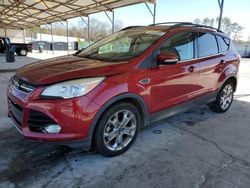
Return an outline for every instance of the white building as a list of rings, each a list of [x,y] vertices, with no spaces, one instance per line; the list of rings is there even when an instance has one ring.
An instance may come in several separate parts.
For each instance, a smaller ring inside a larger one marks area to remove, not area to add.
[[[0,28],[0,37],[9,37],[12,43],[26,43],[43,41],[44,42],[52,43],[52,37],[50,34],[36,33],[37,34],[33,33],[32,39],[31,37],[24,37],[25,35],[25,30],[24,30],[4,29]],[[65,36],[53,35],[53,43],[65,43],[69,42],[69,50],[73,50],[74,46],[75,48],[75,43],[80,41],[81,44],[88,45],[88,41],[86,39],[73,37],[68,37],[68,42],[67,40],[67,36]]]

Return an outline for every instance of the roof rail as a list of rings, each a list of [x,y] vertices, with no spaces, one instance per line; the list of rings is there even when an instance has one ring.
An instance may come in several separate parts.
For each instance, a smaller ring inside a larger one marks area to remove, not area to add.
[[[182,27],[192,27],[203,28],[215,30],[222,33],[224,32],[216,28],[209,26],[197,24],[195,24],[191,22],[162,22],[164,23],[159,23],[148,25],[150,26],[165,25],[170,25],[172,26],[168,29],[172,29]]]
[[[144,26],[129,26],[124,28],[123,28],[119,31],[123,31],[129,29],[142,27]]]
[[[159,23],[151,24],[148,26],[152,26],[163,25],[170,25],[183,24],[193,24],[190,22],[161,22]]]

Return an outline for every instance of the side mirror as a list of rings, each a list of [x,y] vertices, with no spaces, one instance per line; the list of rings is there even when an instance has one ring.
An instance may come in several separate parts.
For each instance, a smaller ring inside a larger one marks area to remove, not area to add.
[[[83,48],[79,50],[72,55],[76,56],[82,52],[82,51],[86,49],[87,48]]]
[[[157,64],[160,65],[168,65],[175,64],[177,63],[179,58],[178,59],[178,55],[172,52],[165,52],[158,54],[157,59]]]

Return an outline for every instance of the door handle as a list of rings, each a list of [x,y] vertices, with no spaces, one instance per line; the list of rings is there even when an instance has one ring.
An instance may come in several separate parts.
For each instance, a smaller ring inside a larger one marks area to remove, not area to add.
[[[190,66],[188,69],[189,72],[193,72],[195,68],[194,66]]]

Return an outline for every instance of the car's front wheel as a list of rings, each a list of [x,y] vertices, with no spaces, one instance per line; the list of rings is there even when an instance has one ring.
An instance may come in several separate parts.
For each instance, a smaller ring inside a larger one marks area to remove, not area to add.
[[[128,150],[135,140],[138,132],[140,121],[140,115],[137,108],[133,104],[129,103],[120,103],[110,108],[104,113],[100,119],[95,132],[94,137],[94,142],[96,151],[101,154],[105,156],[114,156],[119,155],[123,153]]]
[[[215,111],[216,112],[222,113],[227,111],[230,107],[233,101],[233,98],[235,87],[232,81],[227,81],[222,87],[219,93],[218,94],[216,101],[210,106],[211,110]]]

